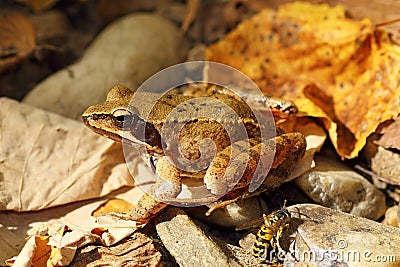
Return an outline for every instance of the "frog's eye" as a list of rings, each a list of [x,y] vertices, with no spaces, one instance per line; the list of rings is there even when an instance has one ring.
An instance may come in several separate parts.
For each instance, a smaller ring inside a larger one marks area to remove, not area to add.
[[[116,109],[111,113],[111,117],[113,122],[115,126],[121,129],[125,129],[129,128],[134,124],[136,120],[136,116],[133,113],[126,109]]]

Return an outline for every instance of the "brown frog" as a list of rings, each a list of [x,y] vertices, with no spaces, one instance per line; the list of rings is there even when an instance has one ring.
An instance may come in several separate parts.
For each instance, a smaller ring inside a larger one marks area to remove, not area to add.
[[[285,133],[277,127],[276,132],[264,134],[272,125],[260,125],[248,104],[241,98],[229,92],[223,87],[205,84],[200,84],[201,93],[196,95],[187,95],[177,91],[161,95],[149,92],[133,92],[123,86],[116,86],[110,89],[105,102],[89,107],[82,116],[83,122],[95,132],[119,142],[123,142],[129,145],[143,145],[146,149],[146,154],[154,160],[157,175],[161,178],[152,187],[149,194],[145,194],[134,209],[117,216],[125,219],[136,220],[145,220],[156,214],[168,204],[156,200],[158,199],[173,199],[180,194],[182,186],[182,178],[202,178],[207,188],[215,198],[210,198],[210,209],[208,213],[217,208],[222,207],[239,199],[251,196],[279,186],[289,174],[291,166],[304,155],[306,147],[305,137],[300,133]],[[292,116],[298,110],[291,102],[268,98],[262,99],[256,98],[256,105],[270,105],[274,115],[280,114],[284,117]],[[182,124],[177,137],[178,143],[175,144],[162,134],[166,122]],[[173,162],[168,155],[180,154],[182,161],[195,162],[192,170],[184,170],[179,167],[179,159]],[[240,127],[245,130],[246,140],[233,140],[229,137],[234,136]],[[220,114],[220,107],[216,107],[215,103],[219,103],[231,110],[233,115],[226,113]],[[262,184],[251,193],[248,189],[253,181]],[[217,114],[219,119],[203,117],[197,114]],[[130,106],[133,95],[140,105]],[[213,141],[213,145],[201,144],[205,139]],[[243,166],[240,172],[234,168],[239,165]],[[251,96],[246,98],[247,102],[254,101]],[[168,117],[172,112],[176,112],[172,119]],[[200,163],[195,161],[202,158]],[[199,96],[208,96],[200,99]]]

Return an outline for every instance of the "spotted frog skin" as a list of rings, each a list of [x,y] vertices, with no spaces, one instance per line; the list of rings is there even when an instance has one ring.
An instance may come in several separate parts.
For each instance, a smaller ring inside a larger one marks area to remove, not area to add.
[[[151,188],[149,194],[144,195],[133,210],[117,215],[120,218],[139,221],[149,219],[168,205],[155,199],[173,199],[180,194],[182,187],[182,178],[202,178],[207,189],[218,197],[212,200],[208,214],[214,209],[222,207],[239,199],[248,197],[279,186],[288,175],[291,167],[304,155],[306,147],[305,137],[300,133],[285,133],[277,127],[273,134],[260,135],[269,125],[260,126],[248,103],[257,102],[253,105],[264,105],[272,109],[274,116],[291,117],[298,111],[292,102],[272,98],[254,99],[250,96],[244,97],[246,101],[223,88],[215,85],[202,84],[186,88],[173,90],[161,96],[150,92],[133,92],[124,86],[116,86],[110,89],[105,102],[89,107],[82,115],[83,122],[95,132],[119,142],[123,142],[129,145],[141,145],[145,147],[147,156],[154,158],[156,172],[160,179]],[[208,167],[198,166],[199,171],[184,171],[171,161],[167,155],[166,150],[170,153],[181,153],[183,158],[194,161],[201,157],[210,163]],[[179,133],[178,144],[175,145],[161,134],[168,117],[175,109],[176,113],[175,122],[184,124]],[[203,107],[211,114],[218,114],[218,110],[212,110],[214,99],[232,109],[236,116],[222,115],[219,120],[195,116]],[[256,190],[251,193],[247,190],[252,179],[262,179],[266,177],[257,177],[257,165],[265,168],[270,167],[267,177]],[[244,126],[248,139],[235,141],[232,145],[229,137],[236,132],[240,125]],[[228,168],[230,158],[237,162],[244,161],[245,167],[240,178],[234,168]],[[194,108],[193,104],[200,96],[207,96],[204,101],[212,101],[201,103]],[[214,146],[205,146],[200,143],[205,139],[213,140]],[[130,106],[130,102],[135,93],[137,106]],[[268,161],[273,162],[269,165],[257,164]],[[147,113],[143,110],[149,106],[153,107]],[[186,112],[180,114],[180,109]]]

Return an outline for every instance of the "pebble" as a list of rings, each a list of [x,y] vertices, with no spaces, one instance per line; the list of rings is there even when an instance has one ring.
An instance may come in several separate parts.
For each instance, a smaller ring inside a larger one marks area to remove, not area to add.
[[[268,209],[265,201],[259,197],[250,197],[252,198],[243,199],[236,202],[228,205],[224,208],[219,208],[212,212],[210,216],[206,216],[205,214],[208,208],[204,206],[186,209],[186,212],[197,219],[207,223],[208,224],[224,228],[234,228],[249,221],[262,217],[263,213],[267,213]]]
[[[400,185],[400,154],[384,148],[380,146],[378,146],[375,154],[370,158],[371,165],[371,169],[380,177],[384,178],[384,180],[391,184]]]
[[[175,207],[169,206],[165,211],[155,218],[156,227],[157,233],[164,245],[180,266],[205,266],[236,266],[247,266],[232,255],[236,254],[243,254],[243,251],[239,252],[237,246],[233,254],[233,247],[213,237],[192,220],[183,210]],[[250,256],[246,256],[248,260],[252,260]]]
[[[314,201],[320,205],[370,219],[376,220],[383,216],[386,209],[385,198],[384,194],[366,179],[342,163],[333,159],[321,156],[316,156],[315,161],[316,167],[295,180],[296,184]]]
[[[316,263],[320,266],[400,266],[400,229],[382,224],[374,221],[313,204],[300,204],[289,207],[289,210],[292,214],[292,222],[288,233],[295,233],[294,245],[295,253],[301,261]],[[312,257],[313,252],[316,257],[314,260]],[[298,211],[301,213],[299,218]]]
[[[399,213],[399,208],[396,204],[396,206],[393,206],[387,209],[385,213],[385,217],[383,221],[381,222],[384,224],[396,227],[399,227],[399,217],[398,219]]]
[[[352,215],[314,204],[298,204],[288,207],[288,209],[292,216],[292,218],[287,229],[282,232],[279,244],[281,249],[279,254],[284,266],[386,266],[390,264],[397,266],[400,264],[400,229],[382,224],[371,220]],[[243,236],[239,243],[244,251],[251,251],[255,238],[255,234],[258,229],[255,229]]]

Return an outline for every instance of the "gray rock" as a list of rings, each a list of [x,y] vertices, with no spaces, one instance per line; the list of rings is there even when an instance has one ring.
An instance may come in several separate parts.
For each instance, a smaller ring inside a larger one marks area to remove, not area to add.
[[[378,176],[383,178],[385,182],[396,185],[400,185],[400,154],[384,148],[378,145],[376,152],[370,159],[371,164],[371,168]]]
[[[298,260],[305,262],[316,263],[321,266],[400,266],[400,229],[348,214],[313,204],[299,204],[288,208],[292,215],[292,221],[289,228],[282,237],[283,248],[288,248]],[[289,256],[286,260],[288,263],[293,260],[294,256]],[[288,236],[292,233],[295,237]]]
[[[175,207],[168,207],[165,211],[155,218],[157,234],[158,234],[164,245],[180,266],[241,266],[233,257],[229,256],[223,248],[212,239],[210,235],[200,228],[197,224],[193,222],[187,214],[180,209]]]
[[[234,203],[230,204],[223,208],[217,209],[212,212],[210,216],[206,216],[205,213],[209,208],[202,206],[200,207],[190,208],[186,210],[190,215],[200,220],[212,225],[225,228],[234,228],[247,222],[258,218],[262,217],[263,213],[269,212],[267,206],[264,200],[259,197],[250,197],[252,198],[244,199],[240,200]]]
[[[362,176],[355,172],[345,165],[335,160],[320,156],[315,157],[316,167],[307,173],[301,176],[295,180],[296,184],[313,200],[318,204],[355,215],[375,220],[384,215],[386,209],[385,198],[384,194]]]

